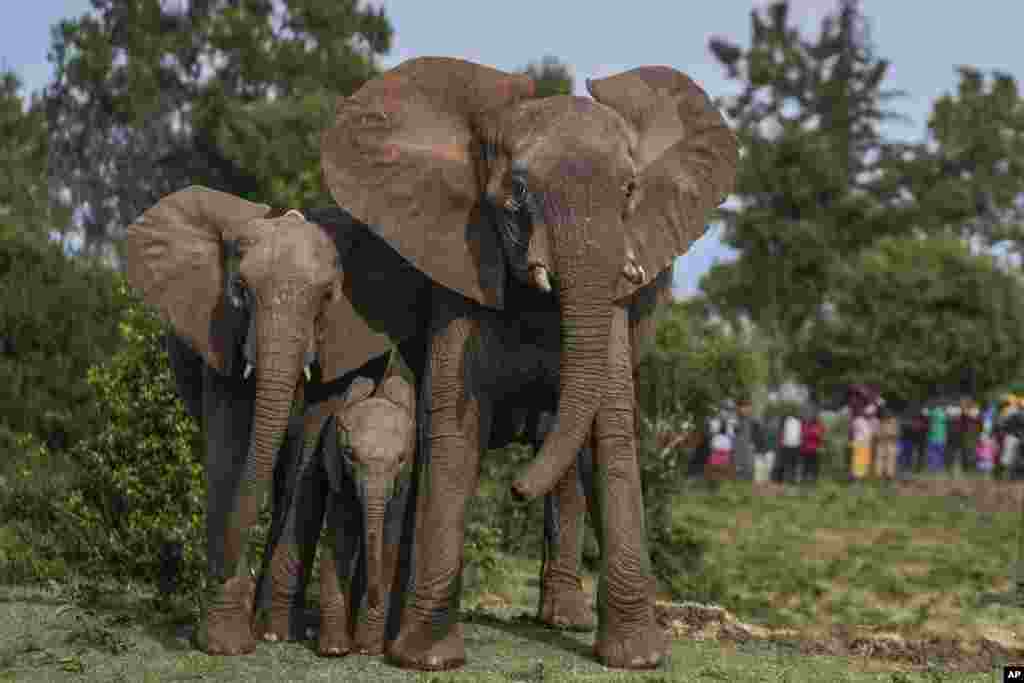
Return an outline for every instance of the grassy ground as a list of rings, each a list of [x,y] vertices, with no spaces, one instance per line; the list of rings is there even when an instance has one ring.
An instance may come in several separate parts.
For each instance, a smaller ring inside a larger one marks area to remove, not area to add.
[[[537,597],[536,563],[509,557],[507,578],[498,586],[465,599],[469,664],[460,672],[430,675],[400,671],[361,655],[332,661],[317,658],[308,644],[261,645],[252,657],[210,658],[188,645],[196,613],[189,603],[157,606],[145,592],[124,586],[105,592],[65,586],[0,588],[0,681],[366,680],[477,681],[649,680],[654,681],[992,681],[994,668],[1009,661],[1024,664],[1024,611],[990,599],[1009,590],[1008,569],[1015,558],[1021,489],[937,482],[910,487],[848,487],[825,483],[813,491],[791,492],[729,484],[714,494],[698,488],[682,491],[674,517],[707,544],[694,586],[726,610],[696,606],[659,606],[659,617],[674,638],[669,666],[649,674],[627,674],[604,669],[590,659],[591,634],[563,634],[540,628],[523,615],[532,613]]]

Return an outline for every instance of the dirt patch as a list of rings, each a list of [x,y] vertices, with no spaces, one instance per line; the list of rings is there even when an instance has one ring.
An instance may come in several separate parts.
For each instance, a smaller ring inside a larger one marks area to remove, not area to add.
[[[900,482],[893,489],[903,495],[948,496],[960,499],[962,503],[983,512],[1020,512],[1024,498],[1024,482],[1012,482],[993,480],[965,479],[920,479]]]
[[[656,618],[673,639],[712,640],[740,644],[757,641],[795,647],[801,652],[811,655],[846,656],[870,658],[917,668],[939,665],[959,671],[977,671],[1024,659],[1024,647],[1019,646],[1015,633],[994,629],[974,639],[958,637],[927,635],[915,638],[896,633],[836,626],[826,633],[802,633],[793,629],[774,629],[742,622],[726,609],[717,606],[694,603],[657,602],[655,607]]]
[[[976,479],[927,478],[893,482],[888,491],[898,495],[921,496],[944,496],[960,499],[964,505],[968,505],[981,512],[993,513],[1000,512],[1019,512],[1024,504],[1024,482]],[[765,496],[796,495],[797,489],[791,485],[784,485],[771,482],[756,482],[751,485],[754,495]]]

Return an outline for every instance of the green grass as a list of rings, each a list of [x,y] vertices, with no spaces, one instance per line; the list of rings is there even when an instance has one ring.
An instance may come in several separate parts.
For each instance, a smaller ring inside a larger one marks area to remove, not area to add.
[[[188,642],[198,613],[188,599],[157,607],[146,589],[125,585],[101,589],[90,583],[61,582],[44,587],[0,586],[0,681],[368,680],[373,681],[851,681],[990,681],[993,672],[955,673],[985,666],[948,660],[925,648],[924,664],[869,656],[806,655],[806,646],[842,633],[848,645],[859,634],[895,633],[909,640],[954,639],[970,643],[987,637],[1022,649],[1017,633],[1024,634],[1024,610],[984,599],[1009,589],[1009,569],[1015,557],[1019,512],[980,512],[958,498],[898,495],[879,486],[849,487],[829,483],[790,495],[755,495],[747,484],[727,483],[715,494],[698,487],[680,490],[672,520],[707,545],[695,575],[686,582],[704,592],[687,597],[713,600],[743,621],[776,632],[773,638],[747,641],[683,638],[674,641],[668,666],[647,674],[605,670],[590,657],[593,634],[564,634],[543,629],[524,616],[533,614],[538,597],[537,559],[505,557],[501,580],[486,580],[465,597],[468,666],[460,672],[421,675],[397,670],[376,659],[357,656],[327,661],[316,656],[308,643],[261,645],[253,656],[215,659],[196,652]],[[0,552],[14,552],[12,535],[0,525]]]
[[[830,483],[791,495],[755,495],[749,486],[729,482],[717,494],[698,489],[688,490],[675,505],[674,519],[708,541],[702,571],[718,578],[723,588],[715,600],[748,622],[813,630],[860,626],[908,634],[925,633],[980,636],[990,626],[1017,632],[1024,627],[1024,612],[984,604],[984,595],[1009,590],[1009,570],[1015,557],[1019,518],[1018,512],[983,513],[953,497],[900,495],[880,485],[853,487]]]
[[[656,681],[660,682],[709,681],[884,681],[894,683],[991,680],[991,673],[954,674],[934,668],[917,671],[878,671],[871,661],[839,657],[806,657],[784,644],[758,643],[735,645],[715,642],[675,641],[667,667],[652,673],[630,673],[605,669],[589,657],[592,635],[555,633],[522,619],[470,614],[465,628],[470,661],[462,671],[439,674],[404,672],[373,658],[353,655],[337,661],[318,658],[306,644],[260,644],[253,655],[233,658],[208,657],[192,649],[188,641],[193,614],[186,608],[156,610],[143,594],[130,589],[71,602],[62,591],[16,588],[0,592],[0,681],[225,681],[248,680],[271,681],[502,681]]]

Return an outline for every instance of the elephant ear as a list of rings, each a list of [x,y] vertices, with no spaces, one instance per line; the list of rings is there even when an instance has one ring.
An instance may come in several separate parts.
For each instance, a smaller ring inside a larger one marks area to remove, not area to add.
[[[392,402],[404,408],[410,415],[414,415],[414,392],[408,381],[404,378],[398,375],[393,375],[384,380],[380,386],[379,393]]]
[[[482,304],[498,308],[503,305],[504,262],[496,232],[486,227],[480,213],[481,188],[477,176],[475,122],[483,112],[512,105],[534,93],[532,79],[452,58],[425,57],[410,60],[370,81],[350,97],[339,99],[335,124],[323,134],[321,150],[323,175],[335,201],[365,223],[405,259],[436,282]]]
[[[145,212],[126,231],[126,273],[129,284],[141,293],[144,300],[157,308],[178,334],[213,367],[222,373],[227,373],[232,344],[217,329],[217,322],[223,315],[225,278],[224,273],[223,236],[238,225],[268,215],[270,206],[251,202],[230,194],[199,186],[191,186],[165,197]]]
[[[617,111],[634,127],[638,137],[632,151],[638,172],[631,208],[627,215],[627,249],[632,249],[636,262],[649,274],[659,274],[705,232],[709,213],[724,200],[734,185],[738,156],[736,139],[720,113],[700,87],[686,75],[665,66],[644,66],[605,79],[587,80],[587,89],[597,101]],[[631,295],[638,286],[621,277],[616,300]]]

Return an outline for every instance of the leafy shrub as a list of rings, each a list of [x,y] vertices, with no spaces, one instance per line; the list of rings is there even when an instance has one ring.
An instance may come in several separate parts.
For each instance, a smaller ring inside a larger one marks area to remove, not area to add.
[[[30,237],[0,222],[0,406],[0,447],[5,452],[15,452],[17,433],[32,433],[52,449],[61,449],[91,432],[96,424],[86,372],[90,366],[108,359],[118,344],[118,322],[127,302],[116,275],[108,268],[66,255],[58,244]]]
[[[203,573],[205,540],[203,517],[205,490],[198,428],[177,397],[163,342],[164,327],[161,321],[130,294],[123,280],[119,285],[120,295],[131,299],[120,324],[121,346],[110,362],[90,368],[87,379],[103,419],[101,430],[73,445],[67,454],[78,470],[68,492],[53,502],[57,511],[73,530],[66,539],[68,556],[83,574],[115,578],[155,579],[158,575],[160,550],[165,542],[180,542],[183,546],[182,580],[185,585],[194,584]]]

